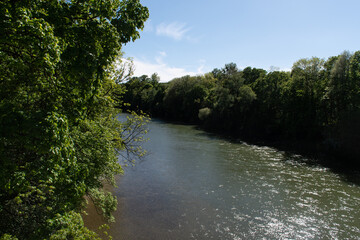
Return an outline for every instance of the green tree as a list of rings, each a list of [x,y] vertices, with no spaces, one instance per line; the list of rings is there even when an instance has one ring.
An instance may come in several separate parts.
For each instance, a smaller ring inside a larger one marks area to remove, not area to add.
[[[290,72],[281,72],[275,71],[271,72],[264,76],[259,78],[251,85],[255,92],[257,97],[255,105],[253,109],[253,128],[256,128],[258,135],[271,136],[276,137],[281,135],[283,128],[282,126],[284,114],[284,106],[282,94],[283,88],[286,83],[290,80]]]
[[[330,106],[329,110],[332,115],[334,122],[338,121],[341,113],[345,111],[350,101],[350,81],[349,76],[350,58],[350,54],[347,52],[342,53],[344,54],[339,55],[333,64],[330,72],[328,85],[327,86],[326,96],[327,96],[330,102]]]
[[[164,85],[159,83],[160,79],[158,75],[155,72],[150,78],[146,75],[131,78],[131,79],[123,84],[126,90],[124,97],[124,101],[127,108],[136,111],[141,110],[154,116],[159,116],[163,111],[162,106],[162,102],[165,92]]]
[[[94,239],[95,235],[84,227],[79,213],[84,203],[84,194],[92,197],[107,218],[111,219],[111,212],[116,206],[114,197],[102,191],[102,184],[106,182],[114,183],[114,175],[122,171],[117,158],[117,152],[126,149],[138,154],[136,147],[127,147],[124,141],[124,125],[116,119],[118,112],[114,107],[114,94],[123,91],[116,83],[114,76],[115,62],[121,55],[121,45],[137,38],[148,16],[148,9],[142,6],[138,0],[110,1],[25,0],[21,1],[0,1],[0,112],[0,161],[2,167],[0,171],[0,236],[7,234],[23,239],[64,239],[79,238]],[[132,121],[135,125],[140,126],[142,122]]]
[[[190,122],[196,122],[200,119],[198,117],[199,109],[203,107],[206,100],[208,96],[209,91],[214,81],[212,75],[206,75],[204,76],[197,76],[193,77],[189,76],[186,76],[172,80],[169,84],[165,92],[164,101],[164,108],[166,112],[168,118],[174,120],[178,120]]]
[[[351,57],[350,60],[349,75],[350,85],[349,89],[350,89],[349,95],[350,95],[349,106],[350,110],[359,111],[360,105],[360,51],[356,51]]]
[[[216,86],[211,90],[210,97],[212,103],[211,110],[211,125],[217,128],[234,133],[244,132],[243,131],[246,127],[246,123],[248,119],[248,111],[251,107],[251,105],[256,98],[256,94],[253,92],[252,88],[244,83],[243,73],[238,70],[235,63],[225,64],[225,67],[220,70],[216,69],[212,72],[216,78]]]
[[[319,137],[319,123],[317,113],[320,100],[323,95],[322,81],[324,61],[321,59],[315,57],[308,59],[301,59],[294,63],[291,73],[291,80],[284,85],[282,97],[283,97],[285,115],[284,116],[284,124],[286,125],[288,136],[299,138]]]
[[[254,83],[257,79],[266,75],[266,71],[262,69],[253,68],[249,67],[245,67],[247,68],[243,69],[242,74],[245,81],[244,82],[245,84],[249,84]]]
[[[324,96],[324,104],[327,110],[327,131],[326,133],[327,137],[331,141],[327,141],[331,150],[335,150],[335,153],[340,155],[342,158],[346,157],[349,159],[359,159],[360,153],[357,144],[359,142],[360,130],[357,123],[360,121],[360,76],[359,71],[360,67],[360,55],[359,51],[352,54],[345,52],[338,56],[330,58],[328,61],[328,76],[326,90]]]

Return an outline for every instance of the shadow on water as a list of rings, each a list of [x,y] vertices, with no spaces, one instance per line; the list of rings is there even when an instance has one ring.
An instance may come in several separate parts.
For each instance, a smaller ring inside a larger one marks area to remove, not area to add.
[[[211,139],[219,139],[227,141],[231,143],[244,143],[261,147],[270,147],[278,151],[284,152],[284,159],[281,161],[294,161],[300,164],[305,164],[308,166],[315,168],[321,167],[329,169],[332,172],[338,175],[343,181],[360,186],[360,170],[357,163],[346,161],[338,157],[334,157],[329,153],[319,150],[316,143],[301,141],[257,141],[247,139],[245,140],[216,132],[210,132],[205,130],[198,126],[194,126],[194,129],[201,130],[198,134],[200,136],[205,136]],[[160,119],[158,123],[161,123]]]

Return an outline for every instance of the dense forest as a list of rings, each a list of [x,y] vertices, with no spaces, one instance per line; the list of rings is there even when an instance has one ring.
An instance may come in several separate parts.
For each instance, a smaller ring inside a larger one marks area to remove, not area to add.
[[[129,103],[128,109],[147,111],[152,116],[185,123],[198,124],[206,129],[245,140],[252,141],[281,142],[294,145],[299,150],[303,144],[310,145],[313,151],[325,156],[327,160],[343,165],[351,166],[357,163],[360,156],[360,51],[353,53],[345,52],[337,56],[330,57],[326,60],[315,57],[307,59],[301,59],[294,63],[290,72],[280,71],[272,71],[268,72],[262,69],[247,67],[240,71],[234,63],[226,64],[222,69],[216,69],[202,76],[186,76],[174,79],[167,83],[160,83],[158,75],[134,77],[124,84],[126,88],[124,102]]]
[[[149,17],[148,9],[140,4],[139,0],[87,1],[48,0],[0,0],[0,182],[0,239],[98,239],[98,235],[85,227],[81,214],[87,201],[92,201],[105,218],[111,220],[111,213],[117,206],[116,198],[103,188],[103,184],[114,184],[114,176],[123,171],[118,161],[118,154],[134,154],[138,156],[143,154],[136,141],[141,139],[143,121],[141,116],[133,118],[126,123],[118,121],[119,110],[114,103],[118,103],[118,97],[123,91],[122,86],[116,83],[126,74],[117,68],[121,55],[121,45],[139,38],[139,30],[143,29],[145,20]]]

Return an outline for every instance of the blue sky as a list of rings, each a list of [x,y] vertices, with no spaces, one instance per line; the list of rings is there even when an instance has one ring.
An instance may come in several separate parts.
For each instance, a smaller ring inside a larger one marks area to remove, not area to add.
[[[133,58],[136,76],[158,72],[162,83],[187,74],[194,75],[210,72],[215,68],[222,68],[226,63],[235,62],[240,69],[250,66],[267,70],[273,67],[283,70],[290,70],[293,63],[301,58],[308,58],[314,56],[325,58],[339,54],[345,50],[352,52],[360,49],[360,0],[221,0],[180,0],[176,1],[162,0],[141,0],[142,4],[148,7],[150,12],[150,17],[141,33],[141,38],[126,45],[123,49],[125,56]]]

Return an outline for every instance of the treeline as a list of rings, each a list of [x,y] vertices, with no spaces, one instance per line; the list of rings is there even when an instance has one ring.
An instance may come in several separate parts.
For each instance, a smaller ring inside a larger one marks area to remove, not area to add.
[[[290,72],[278,71],[268,72],[262,69],[248,67],[242,70],[238,69],[235,63],[226,64],[224,68],[216,69],[202,76],[186,76],[174,79],[167,83],[160,83],[157,75],[134,77],[124,84],[127,91],[124,97],[124,101],[130,104],[128,108],[145,111],[152,116],[187,123],[199,124],[207,129],[239,137],[246,140],[286,141],[299,142],[311,142],[328,154],[338,159],[357,159],[360,155],[359,147],[360,135],[360,50],[352,54],[347,52],[329,58],[325,60],[315,57],[308,59],[301,59],[294,63]]]

